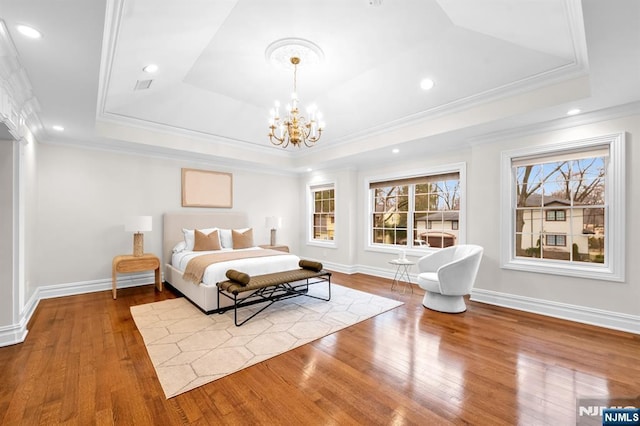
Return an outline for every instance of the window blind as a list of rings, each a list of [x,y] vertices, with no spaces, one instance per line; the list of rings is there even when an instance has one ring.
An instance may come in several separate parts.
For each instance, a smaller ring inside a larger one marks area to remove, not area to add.
[[[374,182],[370,182],[369,188],[374,189],[395,186],[402,186],[414,184],[426,184],[436,182],[451,180],[458,180],[460,176],[459,172],[449,172],[451,173],[435,174],[437,175],[419,176],[413,177],[379,181]]]
[[[568,151],[563,151],[556,154],[545,154],[514,158],[512,160],[512,167],[523,167],[546,163],[579,160],[590,158],[603,157],[609,157],[609,145],[603,145],[588,148],[586,149],[579,149]]]

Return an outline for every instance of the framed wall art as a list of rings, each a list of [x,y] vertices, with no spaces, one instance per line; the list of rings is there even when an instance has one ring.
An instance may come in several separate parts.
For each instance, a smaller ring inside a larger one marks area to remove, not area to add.
[[[232,208],[233,198],[233,181],[231,173],[218,172],[186,168],[182,168],[182,207],[203,207]]]

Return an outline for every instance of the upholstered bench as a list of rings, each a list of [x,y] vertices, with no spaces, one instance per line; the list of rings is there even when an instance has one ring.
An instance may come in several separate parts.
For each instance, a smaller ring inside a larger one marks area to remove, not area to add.
[[[218,306],[220,306],[220,296],[227,297],[233,301],[233,305],[218,309],[218,313],[223,313],[230,309],[234,309],[234,322],[236,326],[241,326],[249,320],[277,301],[299,296],[305,296],[327,301],[331,299],[331,273],[323,269],[321,264],[316,262],[300,261],[301,268],[273,273],[252,276],[233,270],[226,271],[228,280],[217,283],[218,291]],[[238,320],[238,309],[267,301],[267,304],[240,322]],[[327,297],[321,297],[308,294],[308,286],[319,283],[327,283]]]

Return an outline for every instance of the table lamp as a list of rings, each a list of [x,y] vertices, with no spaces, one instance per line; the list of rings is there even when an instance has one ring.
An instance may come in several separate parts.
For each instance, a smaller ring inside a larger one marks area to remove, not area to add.
[[[133,247],[133,256],[138,257],[142,256],[144,252],[143,241],[143,232],[148,232],[152,231],[152,216],[130,216],[125,222],[125,232],[134,232]]]
[[[270,217],[266,217],[266,227],[271,230],[270,231],[270,245],[275,247],[276,243],[276,229],[282,227],[282,218],[280,217],[272,216]]]

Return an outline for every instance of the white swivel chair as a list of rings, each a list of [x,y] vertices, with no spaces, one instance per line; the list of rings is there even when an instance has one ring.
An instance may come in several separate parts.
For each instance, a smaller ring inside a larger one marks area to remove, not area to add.
[[[463,296],[470,293],[475,281],[483,253],[483,248],[476,245],[456,245],[436,251],[419,259],[417,263],[419,272],[418,279],[418,285],[425,290],[423,305],[427,308],[437,311],[451,313],[458,313],[466,311],[466,306]]]

